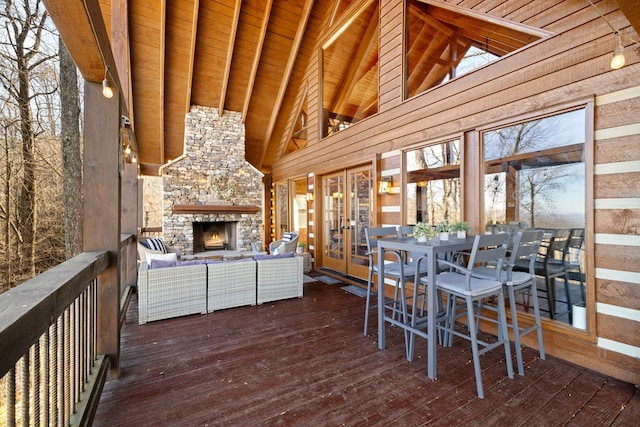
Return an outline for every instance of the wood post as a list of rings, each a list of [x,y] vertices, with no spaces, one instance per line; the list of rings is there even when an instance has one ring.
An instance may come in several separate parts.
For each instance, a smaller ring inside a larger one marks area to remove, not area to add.
[[[120,198],[120,184],[122,168],[120,153],[120,129],[119,95],[116,91],[111,99],[103,97],[100,83],[85,82],[85,124],[84,147],[84,252],[109,251],[109,266],[98,278],[98,322],[97,353],[108,356],[111,368],[110,377],[118,377],[120,348],[119,307],[119,270],[120,222],[121,207]]]

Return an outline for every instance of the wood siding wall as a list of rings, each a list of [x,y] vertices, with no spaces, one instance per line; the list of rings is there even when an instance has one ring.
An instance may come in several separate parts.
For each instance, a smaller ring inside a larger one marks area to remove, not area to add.
[[[463,214],[478,233],[481,220],[481,164],[479,129],[512,120],[516,117],[561,109],[568,105],[583,102],[593,106],[594,135],[586,137],[593,158],[586,158],[587,181],[587,236],[589,304],[589,332],[583,333],[566,325],[548,322],[545,338],[548,353],[633,383],[640,383],[640,223],[640,67],[638,55],[627,48],[627,66],[611,71],[609,64],[615,41],[611,29],[588,3],[579,1],[545,2],[517,0],[452,2],[495,17],[505,18],[550,31],[553,35],[470,73],[408,100],[403,99],[402,28],[404,17],[403,1],[380,0],[380,70],[379,113],[325,139],[319,140],[319,118],[320,64],[318,56],[311,59],[308,71],[309,130],[307,147],[289,155],[273,165],[274,181],[307,174],[314,177],[316,200],[320,190],[319,179],[323,174],[366,162],[377,156],[376,174],[393,176],[394,185],[401,185],[402,149],[459,134],[463,139]],[[404,220],[401,194],[378,195],[377,216],[378,225],[402,224]],[[596,2],[612,25],[633,37],[638,38],[613,0]],[[319,245],[319,236],[315,234],[314,244]],[[356,8],[360,2],[356,1],[349,8]]]

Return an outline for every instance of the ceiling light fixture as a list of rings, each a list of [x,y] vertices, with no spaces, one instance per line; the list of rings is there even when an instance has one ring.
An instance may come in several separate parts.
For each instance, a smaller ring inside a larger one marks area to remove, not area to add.
[[[112,98],[113,96],[113,90],[109,82],[108,77],[108,73],[109,67],[107,66],[106,65],[104,78],[102,84],[103,90],[102,88],[102,93],[105,98]]]

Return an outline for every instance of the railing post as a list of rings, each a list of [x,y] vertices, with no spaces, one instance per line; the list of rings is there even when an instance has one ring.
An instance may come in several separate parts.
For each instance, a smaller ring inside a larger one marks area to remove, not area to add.
[[[123,171],[121,195],[121,233],[133,235],[137,235],[139,214],[138,209],[138,187],[139,183],[137,163],[129,163],[125,162]],[[124,277],[122,281],[123,289],[120,290],[122,296],[127,286],[132,286],[136,284],[137,259],[136,243],[136,239],[126,241],[126,249],[124,252],[126,259],[122,260]]]
[[[122,169],[120,141],[120,122],[119,95],[116,91],[111,99],[103,97],[101,85],[97,83],[85,82],[85,89],[84,181],[84,251],[107,251],[109,255],[109,267],[98,276],[97,353],[108,356],[111,368],[109,375],[112,379],[118,376],[120,347],[119,308],[120,304],[119,282],[120,213],[121,215],[120,184]]]

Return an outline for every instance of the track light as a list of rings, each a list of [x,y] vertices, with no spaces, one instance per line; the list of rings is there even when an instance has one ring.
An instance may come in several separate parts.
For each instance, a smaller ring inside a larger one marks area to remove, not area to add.
[[[617,37],[617,45],[614,50],[612,60],[611,58],[610,67],[615,70],[622,68],[625,64],[624,48],[622,44],[620,35],[618,32]]]
[[[102,92],[104,97],[107,98],[112,98],[113,96],[113,90],[108,80],[108,65],[105,69],[105,73],[104,78],[102,82],[102,88],[103,86]]]

